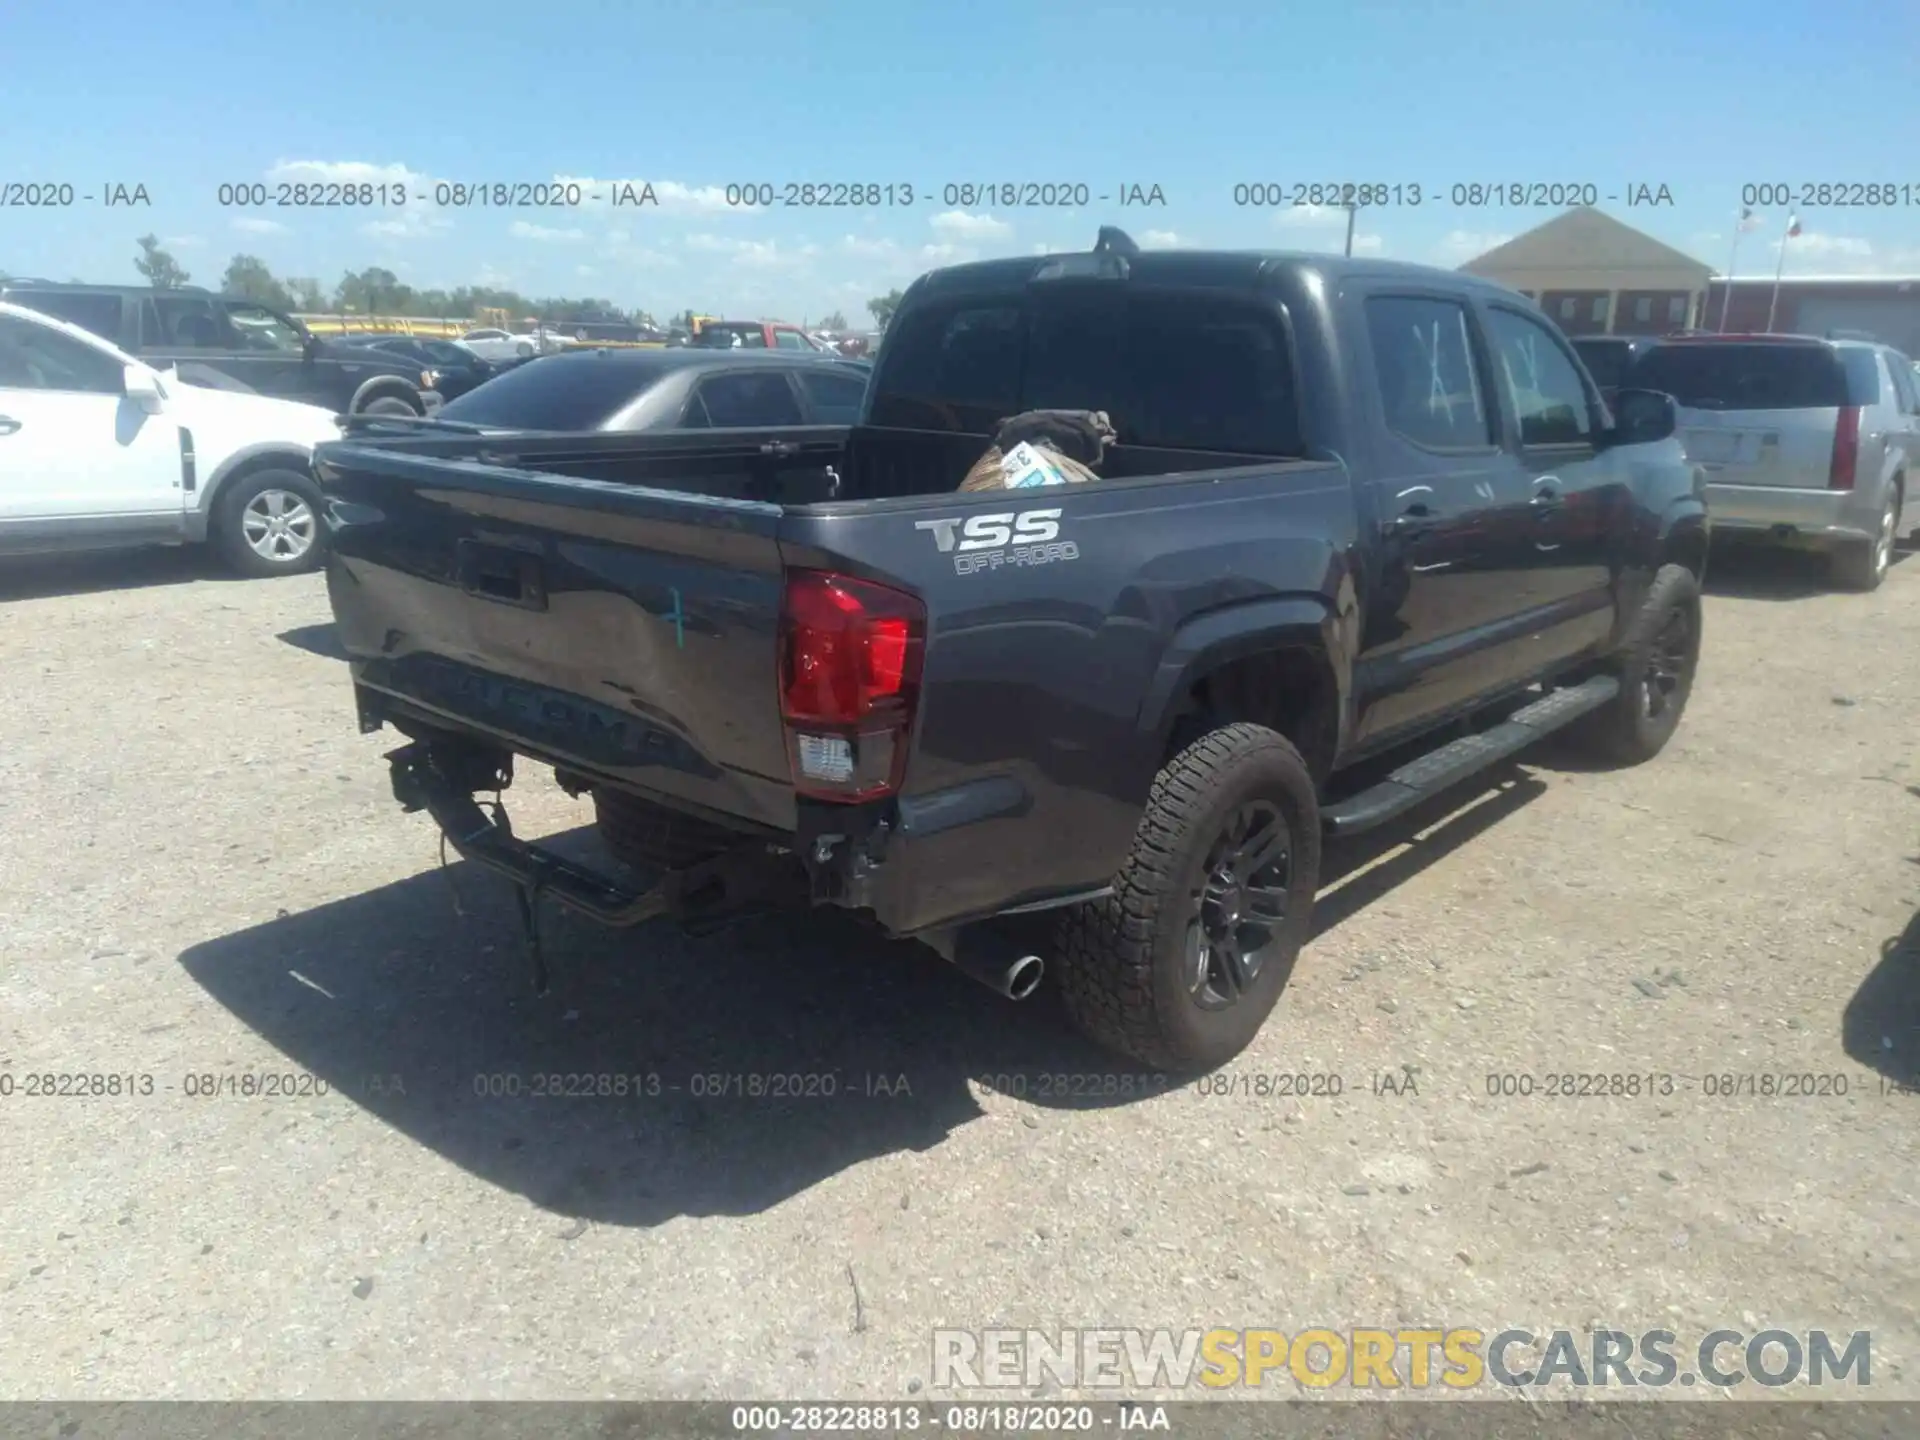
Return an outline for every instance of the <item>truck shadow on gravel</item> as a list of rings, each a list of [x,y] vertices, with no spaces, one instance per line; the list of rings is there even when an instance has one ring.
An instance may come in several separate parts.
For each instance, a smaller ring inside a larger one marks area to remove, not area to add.
[[[834,912],[756,918],[700,940],[664,923],[611,932],[547,905],[541,914],[553,990],[535,997],[510,888],[465,862],[192,947],[179,961],[209,994],[303,1069],[459,1167],[559,1214],[610,1224],[652,1226],[679,1216],[756,1214],[866,1159],[933,1148],[960,1126],[985,1116],[979,1084],[1025,1097],[1026,1105],[989,1102],[1005,1126],[1042,1118],[1036,1107],[1088,1108],[1164,1092],[1169,1082],[1127,1069],[1065,1028],[1046,992],[1021,1006],[995,999],[920,945],[886,941]],[[591,853],[586,830],[553,839],[563,852]]]
[[[1051,986],[1021,1006],[992,997],[919,944],[888,941],[833,910],[754,917],[719,935],[693,939],[665,923],[612,932],[548,906],[541,912],[552,993],[535,997],[510,889],[495,876],[462,862],[192,947],[179,962],[206,992],[303,1070],[462,1169],[565,1217],[642,1227],[684,1216],[755,1214],[863,1161],[899,1151],[927,1151],[972,1120],[1017,1127],[1054,1123],[1045,1112],[1121,1105],[1167,1092],[1179,1083],[1126,1066],[1068,1029]],[[1545,787],[1511,770],[1418,809],[1374,837],[1329,847],[1318,935],[1527,802]],[[597,858],[598,843],[584,827],[545,842],[580,859]]]
[[[1847,1003],[1842,1018],[1842,1045],[1848,1056],[1861,1065],[1905,1086],[1920,1086],[1920,913],[1911,918],[1901,934],[1887,939],[1881,944],[1881,958]]]
[[[0,560],[0,602],[183,584],[208,580],[236,581],[240,578],[225,572],[211,553],[201,546],[174,546],[69,554],[38,555]]]
[[[347,663],[349,657],[340,641],[336,626],[331,622],[295,627],[279,633],[276,638],[286,644],[321,658]]]

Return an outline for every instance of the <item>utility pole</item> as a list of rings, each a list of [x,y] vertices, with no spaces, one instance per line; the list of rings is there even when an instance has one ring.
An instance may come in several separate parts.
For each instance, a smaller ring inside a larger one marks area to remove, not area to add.
[[[1357,203],[1349,201],[1345,205],[1348,215],[1344,253],[1347,257],[1351,257],[1358,207]]]

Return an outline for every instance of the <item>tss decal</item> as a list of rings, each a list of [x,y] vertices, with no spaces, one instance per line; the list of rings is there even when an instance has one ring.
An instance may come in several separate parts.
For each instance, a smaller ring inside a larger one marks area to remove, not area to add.
[[[958,551],[968,552],[1001,547],[1014,543],[1040,543],[1057,539],[1061,509],[1054,508],[1012,513],[974,515],[966,519],[963,526],[959,517],[917,521],[914,528],[932,532],[941,554],[956,550],[956,530],[964,537],[957,541]]]
[[[966,518],[954,517],[915,522],[915,528],[931,532],[941,553],[953,553],[956,574],[966,575],[1008,566],[1026,567],[1079,558],[1075,541],[1058,541],[1060,508],[978,515]]]

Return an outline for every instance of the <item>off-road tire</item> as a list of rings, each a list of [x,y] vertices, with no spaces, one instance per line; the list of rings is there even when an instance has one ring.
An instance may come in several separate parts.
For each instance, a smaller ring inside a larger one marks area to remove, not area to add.
[[[638,870],[683,869],[715,857],[739,842],[737,836],[723,828],[619,791],[596,788],[593,792],[598,832],[611,853],[623,863]]]
[[[1620,692],[1607,704],[1570,725],[1566,733],[1571,745],[1606,763],[1629,767],[1650,760],[1664,748],[1677,728],[1691,692],[1700,652],[1702,607],[1698,578],[1684,566],[1668,563],[1657,572],[1611,669],[1620,681]],[[1648,674],[1665,629],[1676,615],[1684,619],[1687,637],[1678,682],[1657,712],[1649,711]]]
[[[214,498],[210,520],[210,543],[228,569],[247,578],[265,578],[307,572],[317,567],[325,555],[325,533],[321,518],[325,504],[317,487],[307,475],[288,469],[259,469],[230,480]],[[306,506],[311,542],[302,554],[275,560],[252,547],[246,528],[248,507],[258,498],[275,491],[296,497]]]
[[[1319,870],[1321,833],[1315,785],[1298,751],[1283,735],[1255,724],[1237,723],[1205,732],[1182,749],[1156,776],[1133,845],[1108,898],[1064,911],[1057,925],[1054,950],[1061,1002],[1070,1021],[1097,1042],[1155,1070],[1192,1074],[1217,1067],[1242,1052],[1271,1013],[1308,935]],[[1203,1010],[1188,993],[1185,953],[1193,889],[1202,879],[1208,851],[1227,819],[1240,805],[1254,799],[1272,801],[1292,833],[1287,913],[1251,985],[1225,1010]]]

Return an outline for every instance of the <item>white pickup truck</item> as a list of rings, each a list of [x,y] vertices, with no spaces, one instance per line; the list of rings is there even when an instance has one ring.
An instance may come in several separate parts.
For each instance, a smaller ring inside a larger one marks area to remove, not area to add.
[[[174,371],[158,372],[86,330],[20,306],[0,301],[0,556],[157,544],[210,543],[230,568],[253,577],[308,571],[319,562],[323,548],[320,495],[309,476],[312,448],[341,434],[334,414],[316,406],[182,383]]]

